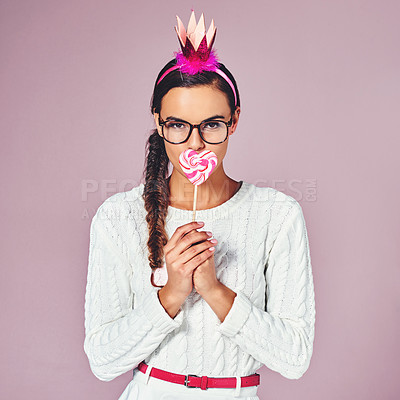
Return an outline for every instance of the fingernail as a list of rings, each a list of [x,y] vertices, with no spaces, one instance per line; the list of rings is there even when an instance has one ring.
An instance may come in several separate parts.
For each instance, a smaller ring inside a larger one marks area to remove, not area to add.
[[[213,239],[209,241],[212,243],[215,244],[219,241],[215,240],[217,239]]]
[[[214,251],[215,249],[215,247],[210,247],[209,249],[210,251]]]
[[[206,231],[206,233],[210,238],[212,236],[212,232]]]
[[[200,226],[204,225],[204,222],[200,221],[196,223]]]

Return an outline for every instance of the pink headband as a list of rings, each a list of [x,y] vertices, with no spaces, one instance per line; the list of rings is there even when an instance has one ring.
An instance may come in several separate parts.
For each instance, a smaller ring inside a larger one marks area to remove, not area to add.
[[[217,56],[215,52],[212,48],[215,38],[216,30],[213,19],[206,35],[205,30],[204,17],[203,13],[196,25],[196,21],[193,9],[186,31],[181,21],[177,15],[178,27],[175,27],[182,51],[178,52],[174,52],[177,61],[176,65],[172,66],[164,72],[157,82],[157,86],[163,78],[173,70],[178,69],[182,72],[192,75],[204,71],[212,71],[217,73],[227,81],[233,92],[235,100],[235,107],[237,104],[237,99],[235,87],[227,75],[219,68],[219,64]]]

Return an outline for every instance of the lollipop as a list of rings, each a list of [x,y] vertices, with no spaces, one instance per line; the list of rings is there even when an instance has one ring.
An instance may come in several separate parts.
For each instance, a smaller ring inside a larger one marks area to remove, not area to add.
[[[197,197],[197,186],[205,182],[213,171],[217,164],[217,157],[215,153],[209,150],[206,150],[200,153],[197,153],[193,150],[187,149],[180,154],[179,159],[179,163],[183,171],[189,180],[194,186],[193,215],[193,221],[195,221],[195,216]]]

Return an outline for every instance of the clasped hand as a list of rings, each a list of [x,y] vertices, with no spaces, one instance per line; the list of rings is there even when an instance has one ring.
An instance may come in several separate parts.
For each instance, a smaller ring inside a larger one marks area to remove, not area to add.
[[[214,258],[214,250],[208,250],[216,244],[210,241],[210,236],[204,231],[197,231],[202,225],[192,222],[178,227],[164,248],[164,253],[168,276],[168,285],[174,288],[174,292],[180,295],[187,297],[194,287],[197,292],[203,297],[216,289],[220,284],[216,276]]]

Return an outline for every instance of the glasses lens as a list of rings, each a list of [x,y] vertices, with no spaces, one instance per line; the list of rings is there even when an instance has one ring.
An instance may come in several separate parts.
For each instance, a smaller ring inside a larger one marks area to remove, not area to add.
[[[163,132],[166,139],[171,142],[176,143],[183,142],[187,137],[189,133],[190,129],[190,125],[186,123],[177,121],[176,121],[171,120],[166,122],[163,128]]]
[[[218,143],[224,141],[227,133],[227,126],[224,122],[215,120],[211,121],[209,121],[202,124],[201,127],[201,131],[204,138],[207,142],[212,143]]]

